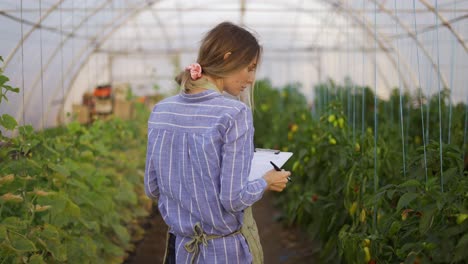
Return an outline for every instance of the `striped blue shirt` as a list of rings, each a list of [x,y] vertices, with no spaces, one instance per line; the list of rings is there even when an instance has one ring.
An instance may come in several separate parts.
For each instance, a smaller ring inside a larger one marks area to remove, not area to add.
[[[148,141],[145,177],[145,191],[148,196],[158,200],[159,210],[171,233],[176,234],[176,263],[189,263],[192,256],[184,248],[185,243],[189,241],[194,232],[193,227],[198,221],[207,235],[226,235],[240,229],[243,222],[243,210],[250,206],[262,197],[267,185],[264,179],[248,181],[254,151],[253,140],[254,130],[251,110],[242,102],[227,98],[218,92],[211,90],[207,90],[196,94],[183,93],[167,98],[156,104],[148,122]],[[251,263],[251,255],[244,237],[240,234],[209,240],[206,246],[200,244],[200,251],[196,263]]]

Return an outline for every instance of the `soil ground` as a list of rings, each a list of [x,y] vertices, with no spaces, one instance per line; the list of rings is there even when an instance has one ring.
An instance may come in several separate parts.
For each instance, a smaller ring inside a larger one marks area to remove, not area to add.
[[[279,212],[273,205],[274,193],[267,192],[262,199],[253,206],[253,214],[258,226],[260,238],[264,252],[265,264],[309,264],[314,263],[312,257],[313,245],[307,237],[296,228],[287,228],[275,220],[279,217]],[[167,227],[159,214],[155,212],[145,221],[144,226],[146,233],[144,239],[137,244],[135,252],[126,260],[125,264],[155,264],[162,263],[163,258]]]

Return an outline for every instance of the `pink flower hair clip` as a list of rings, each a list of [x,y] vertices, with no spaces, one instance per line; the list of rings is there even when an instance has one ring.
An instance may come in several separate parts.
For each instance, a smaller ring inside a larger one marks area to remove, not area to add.
[[[197,80],[201,78],[202,76],[202,68],[200,64],[198,63],[193,63],[191,64],[184,69],[190,71],[191,78],[194,80]]]

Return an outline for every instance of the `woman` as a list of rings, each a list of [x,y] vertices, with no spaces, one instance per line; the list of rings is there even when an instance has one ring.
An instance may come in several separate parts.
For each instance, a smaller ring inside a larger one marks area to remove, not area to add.
[[[244,103],[224,97],[221,91],[237,97],[243,92],[253,88],[256,67],[261,55],[261,47],[255,37],[245,29],[228,22],[223,22],[208,32],[202,41],[198,56],[197,63],[192,64],[176,78],[184,89],[180,94],[168,98],[156,104],[148,122],[148,142],[145,178],[145,189],[148,196],[158,200],[159,211],[169,228],[168,244],[165,263],[245,263],[258,262],[259,254],[253,260],[251,251],[258,250],[259,241],[253,241],[252,234],[244,236],[246,229],[242,228],[244,221],[244,211],[249,212],[247,221],[252,225],[251,213],[248,208],[262,197],[265,190],[281,191],[285,188],[290,172],[270,170],[263,178],[253,181],[248,180],[254,150],[253,139],[254,132],[251,109]]]

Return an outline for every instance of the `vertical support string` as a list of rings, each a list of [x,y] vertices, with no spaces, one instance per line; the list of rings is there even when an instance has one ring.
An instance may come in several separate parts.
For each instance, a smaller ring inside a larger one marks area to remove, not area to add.
[[[44,114],[44,94],[43,75],[43,52],[42,33],[42,23],[41,19],[42,17],[42,0],[40,0],[39,3],[39,20],[40,18],[39,24],[40,44],[39,42],[40,48],[40,69],[41,89],[41,125],[41,129],[44,130],[44,119],[45,121]]]
[[[466,148],[467,141],[468,117],[468,95],[466,99],[465,116],[464,129],[463,146],[462,145],[463,153],[463,160],[465,161],[466,156],[466,152],[467,146]]]
[[[418,77],[419,87],[419,96],[420,106],[421,116],[422,138],[424,154],[425,179],[426,187],[428,182],[427,160],[426,148],[425,129],[424,123],[423,102],[422,94],[421,79],[420,67],[419,52],[419,48],[420,47],[416,46],[417,64]],[[416,25],[417,23],[416,19],[416,15],[415,0],[413,0],[413,7],[414,29],[416,41],[418,37],[417,34],[418,34]]]
[[[75,30],[75,25],[74,16],[75,16],[74,12],[75,8],[75,4],[74,0],[71,0],[72,7],[71,12],[71,20],[72,24],[71,29],[72,27],[72,32],[76,31]],[[74,35],[73,38],[71,40],[71,54],[72,52],[71,61],[71,65],[74,65],[75,55],[75,46]],[[69,82],[69,86],[71,86],[74,84],[70,83]],[[72,87],[69,87],[69,89],[72,89]]]
[[[377,154],[378,156],[377,147],[377,140],[378,132],[377,134],[378,124],[377,113],[378,109],[377,88],[377,4],[374,4],[374,193],[377,193],[378,188],[379,184],[378,182],[377,165]],[[377,206],[377,202],[374,204],[375,208],[373,218],[373,226],[375,233],[377,229],[377,213],[378,209]]]
[[[432,89],[430,89],[433,79],[432,80],[433,75],[431,72],[432,70],[428,63],[426,69],[427,67],[426,79],[427,83],[426,92],[428,99],[426,109],[426,135],[427,139],[426,144],[429,144],[430,138],[430,108],[432,104],[431,99],[431,93],[430,93]],[[433,36],[431,48],[431,53],[434,53],[434,42],[435,38]],[[429,39],[426,41],[428,42],[431,40]],[[429,38],[429,37],[430,36],[426,37]]]
[[[346,29],[345,27],[346,35],[346,44],[347,48],[346,55],[346,63],[349,77],[351,76],[350,71],[350,62],[349,55],[350,57],[349,42],[350,44],[349,37],[349,16],[347,16],[346,19]],[[347,95],[347,109],[348,109],[347,113],[347,117],[348,127],[351,123],[351,103],[351,87],[346,87]],[[353,132],[353,143],[354,141],[354,130]],[[346,1],[346,5],[348,5],[348,1]],[[350,81],[352,82],[351,78]]]
[[[455,53],[455,36],[452,36],[451,47],[451,55],[450,76],[450,87],[448,87],[449,91],[449,115],[448,136],[448,144],[452,143],[451,142],[451,135],[452,115],[452,95],[453,85],[454,73]],[[457,14],[456,9],[456,1],[454,1],[453,13],[453,17],[456,17]]]
[[[443,153],[442,136],[442,122],[441,101],[441,94],[440,73],[440,63],[439,40],[439,36],[438,15],[437,17],[438,9],[438,1],[436,0],[435,3],[435,11],[436,22],[435,20],[436,28],[436,41],[437,47],[436,45],[437,53],[437,67],[438,73],[437,77],[438,93],[438,98],[439,120],[439,144],[440,166],[440,174],[441,191],[444,192],[443,173],[443,156],[442,151]]]
[[[99,54],[96,52],[94,52],[95,62],[95,86],[96,88],[99,84],[99,74],[98,70],[99,68],[100,54]],[[98,22],[102,21],[102,16],[100,16],[96,15],[95,24],[94,28],[96,29],[96,32],[100,32],[98,30],[99,23]],[[102,63],[101,65],[103,65]]]
[[[65,116],[65,100],[64,81],[64,69],[63,71],[64,65],[63,46],[63,44],[61,44],[60,51],[61,75],[61,88],[62,92],[61,103],[61,115],[60,113],[61,118],[61,122],[64,120]],[[59,21],[60,23],[60,33],[61,43],[63,43],[64,42],[63,37],[63,10],[63,1],[60,5]]]
[[[401,138],[402,144],[402,148],[403,156],[402,154],[403,168],[403,174],[406,179],[406,160],[405,145],[404,138],[405,140],[404,131],[404,126],[403,109],[402,94],[401,79],[401,75],[399,70],[398,72],[398,76],[399,90],[400,94],[399,95],[399,100],[400,104],[399,106],[400,116]],[[397,9],[397,2],[398,1],[394,0],[394,10],[395,16],[398,16]],[[400,69],[400,57],[398,53],[397,54],[397,59],[398,69]],[[396,35],[398,35],[398,28],[397,23],[395,23],[395,27]],[[396,43],[397,41],[396,46],[398,50],[399,48],[399,41],[397,38]],[[392,116],[393,114],[393,108],[392,110]],[[393,102],[391,104],[393,107]]]
[[[362,63],[362,103],[361,101],[362,112],[361,134],[364,135],[365,131],[365,51],[366,53],[365,49],[364,44],[363,44]],[[366,1],[363,1],[362,13],[363,17],[363,22],[364,20],[365,12],[366,4],[365,6]],[[362,30],[363,36],[363,40],[364,40],[366,36],[364,30]]]
[[[25,91],[24,60],[24,41],[21,41],[21,75],[22,103],[22,123],[24,127],[26,125],[25,114]],[[20,8],[21,26],[21,39],[25,38],[24,37],[23,18],[23,0],[21,0],[20,3]],[[23,174],[25,177],[27,173],[26,170],[26,159],[23,159]]]
[[[23,92],[22,90],[22,110],[23,126],[26,125],[25,114],[25,87],[24,68],[24,43],[25,42],[21,41],[21,75],[22,79],[21,80]],[[24,21],[23,18],[23,0],[21,0],[20,5],[20,13],[21,21]],[[24,35],[23,22],[21,22],[21,39],[25,38],[24,37]]]
[[[90,81],[91,76],[90,72],[91,58],[92,56],[90,55],[88,60],[86,64],[87,69],[87,85],[88,89],[91,89],[91,79]],[[86,29],[85,27],[86,33],[86,38],[87,40],[90,39],[89,34],[89,21],[90,20],[86,21]],[[85,17],[88,17],[88,0],[86,0],[85,3]]]

